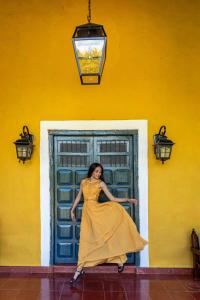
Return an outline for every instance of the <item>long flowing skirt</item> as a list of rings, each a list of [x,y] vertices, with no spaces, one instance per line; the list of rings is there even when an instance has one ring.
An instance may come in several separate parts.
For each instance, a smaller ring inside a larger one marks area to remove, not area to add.
[[[94,201],[85,201],[83,206],[80,233],[78,261],[78,267],[89,267],[104,263],[125,263],[127,259],[126,253],[135,252],[143,249],[148,242],[143,239],[138,232],[135,224],[132,219],[121,204],[112,201],[101,203]]]

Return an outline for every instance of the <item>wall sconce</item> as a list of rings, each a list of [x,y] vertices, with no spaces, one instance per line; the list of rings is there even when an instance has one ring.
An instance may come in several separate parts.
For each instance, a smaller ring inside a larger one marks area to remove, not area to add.
[[[156,156],[156,159],[161,160],[163,165],[165,160],[171,159],[170,158],[172,150],[172,146],[174,145],[174,142],[168,139],[166,135],[165,137],[166,129],[166,125],[165,127],[164,125],[160,127],[159,133],[154,135],[154,152]]]
[[[27,160],[31,159],[31,157],[33,150],[34,145],[33,144],[33,135],[28,133],[30,132],[29,131],[27,126],[23,126],[23,135],[22,133],[20,134],[21,138],[22,139],[19,139],[14,142],[13,142],[16,146],[16,150],[18,160],[19,158],[19,163],[22,159],[23,163]]]
[[[102,74],[106,56],[106,34],[102,25],[95,24],[90,22],[91,20],[91,11],[90,0],[88,2],[88,9],[89,13],[87,19],[89,23],[77,26],[73,35],[72,39],[75,55],[80,77],[81,84],[86,85],[91,85],[100,84]]]

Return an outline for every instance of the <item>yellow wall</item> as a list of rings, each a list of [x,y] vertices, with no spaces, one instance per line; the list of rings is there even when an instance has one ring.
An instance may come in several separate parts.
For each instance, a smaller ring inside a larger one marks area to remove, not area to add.
[[[75,26],[86,22],[87,8],[87,1],[60,0],[56,1],[39,0],[6,1],[0,0],[0,115],[1,119],[0,140],[1,153],[0,158],[1,173],[0,188],[0,265],[40,265],[40,223],[39,172],[39,125],[41,120],[128,119],[148,119],[149,169],[149,232],[150,266],[165,267],[192,267],[190,248],[190,232],[193,227],[200,229],[200,183],[199,179],[200,161],[199,149],[200,145],[200,93],[199,89],[200,49],[200,1],[128,0],[92,1],[92,21],[104,25],[108,38],[108,52],[101,86],[81,86],[72,47],[71,38]],[[163,123],[167,126],[167,136],[176,142],[172,155],[172,159],[163,165],[155,160],[152,148],[152,137]],[[35,136],[35,150],[32,161],[23,165],[17,162],[13,141],[17,139],[24,123],[28,125],[30,130]]]

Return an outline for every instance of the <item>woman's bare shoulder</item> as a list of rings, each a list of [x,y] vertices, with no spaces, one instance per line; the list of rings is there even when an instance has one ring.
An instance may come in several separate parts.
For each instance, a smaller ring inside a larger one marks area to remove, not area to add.
[[[85,179],[84,177],[81,181],[81,184],[85,183],[88,179],[87,176]]]
[[[100,183],[101,188],[102,187],[106,187],[106,186],[105,182],[101,180]]]

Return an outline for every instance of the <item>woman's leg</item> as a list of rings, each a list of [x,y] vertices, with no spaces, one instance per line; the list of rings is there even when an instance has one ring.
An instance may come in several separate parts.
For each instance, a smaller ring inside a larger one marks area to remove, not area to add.
[[[118,271],[119,273],[123,272],[124,268],[124,264],[127,260],[127,258],[126,254],[124,254],[110,258],[108,258],[106,262],[109,263],[117,263],[118,267]]]
[[[125,261],[127,260],[127,259],[126,255],[122,256],[124,255],[120,256],[119,257],[118,266],[123,266]]]
[[[83,268],[79,267],[80,268],[77,268],[74,274],[73,279],[76,280],[79,275],[80,275]]]
[[[80,276],[83,271],[83,265],[77,264],[77,267],[73,277],[74,281],[75,280],[79,277],[77,276]]]

